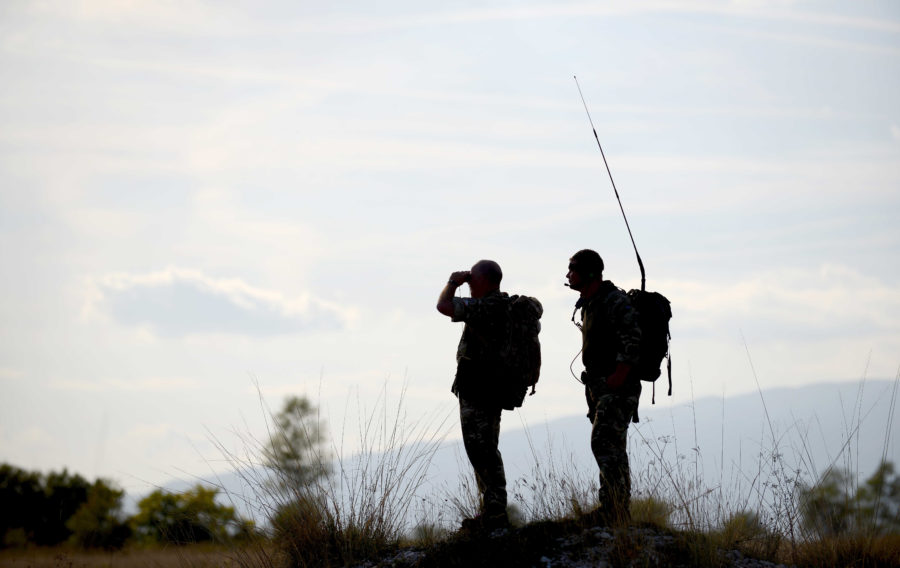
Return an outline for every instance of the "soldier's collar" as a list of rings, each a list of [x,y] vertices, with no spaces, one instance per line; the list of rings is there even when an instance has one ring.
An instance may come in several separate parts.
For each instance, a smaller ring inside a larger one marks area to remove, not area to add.
[[[579,297],[575,304],[575,309],[573,312],[573,322],[574,320],[574,314],[577,310],[586,306],[593,302],[595,299],[606,297],[611,290],[609,288],[615,288],[615,286],[610,280],[603,280],[598,288],[591,296],[585,297]]]

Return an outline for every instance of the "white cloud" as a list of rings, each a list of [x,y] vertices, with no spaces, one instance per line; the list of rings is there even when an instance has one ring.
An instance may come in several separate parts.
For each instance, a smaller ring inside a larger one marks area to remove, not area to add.
[[[127,392],[174,392],[178,393],[199,388],[202,386],[199,381],[187,378],[171,377],[151,377],[147,378],[99,380],[95,381],[89,380],[59,380],[51,381],[49,386],[55,389],[67,391],[102,392],[116,391]]]
[[[764,32],[756,30],[738,30],[733,32],[735,33],[761,39],[787,43],[792,43],[842,51],[858,51],[895,56],[900,55],[900,50],[892,45],[881,45],[856,41],[837,40],[819,35],[804,35],[793,32],[789,33]],[[887,30],[896,33],[898,28],[894,26]]]
[[[352,311],[306,295],[296,298],[285,298],[280,293],[253,287],[238,279],[215,279],[196,271],[170,267],[161,271],[143,274],[112,273],[95,282],[96,292],[87,313],[103,312],[122,325],[148,328],[158,334],[168,336],[181,336],[202,333],[219,333],[262,336],[343,329],[352,316]]]
[[[797,340],[826,336],[832,337],[891,336],[900,340],[900,301],[895,288],[884,282],[840,265],[826,264],[816,270],[788,269],[763,272],[750,279],[731,283],[687,281],[661,281],[659,285],[673,301],[676,325],[686,330],[723,330],[729,323],[765,329],[765,339],[783,339],[786,334]]]
[[[21,379],[25,376],[24,372],[17,369],[6,367],[0,367],[0,380],[16,381]]]
[[[586,3],[582,2],[561,2],[550,5],[516,6],[454,10],[440,10],[400,13],[392,12],[381,15],[368,14],[364,16],[350,17],[343,13],[298,21],[291,24],[295,30],[310,33],[327,33],[356,34],[397,29],[522,20],[547,20],[553,18],[600,17],[609,18],[661,14],[708,15],[810,24],[856,29],[895,32],[900,31],[900,26],[893,21],[866,17],[847,17],[821,12],[800,10],[781,2],[754,0],[733,2],[729,5],[714,1]]]
[[[133,426],[128,433],[146,441],[155,440],[175,436],[184,436],[179,432],[177,427],[168,423],[140,423]]]
[[[29,3],[29,11],[36,16],[45,17],[51,16],[65,19],[72,22],[104,25],[109,26],[148,29],[193,35],[199,32],[210,33],[234,33],[240,30],[240,15],[228,9],[227,5],[194,0],[188,1],[164,1],[147,2],[132,0],[74,0],[52,1]]]
[[[64,450],[60,443],[60,437],[42,424],[22,427],[18,425],[14,428],[10,426],[5,427],[0,424],[0,444],[3,448],[2,461],[12,463],[21,468],[30,469],[58,468],[62,465],[57,461],[58,457]]]

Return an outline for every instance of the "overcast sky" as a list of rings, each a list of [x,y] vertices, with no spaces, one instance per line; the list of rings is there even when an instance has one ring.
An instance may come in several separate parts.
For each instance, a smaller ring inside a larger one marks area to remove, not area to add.
[[[211,439],[238,448],[242,434],[265,439],[263,402],[276,409],[287,394],[306,394],[319,405],[333,433],[386,390],[393,400],[402,389],[409,418],[448,416],[451,435],[456,436],[455,400],[449,392],[460,328],[434,309],[448,274],[488,257],[502,264],[505,291],[534,295],[543,302],[544,367],[538,393],[506,427],[584,412],[582,389],[568,372],[580,339],[570,320],[575,294],[562,286],[569,255],[593,247],[605,258],[608,277],[625,289],[640,286],[638,266],[572,75],[578,76],[647,269],[647,285],[672,299],[675,397],[656,396],[665,406],[770,387],[896,376],[900,360],[900,3],[882,2],[377,2],[66,1],[0,3],[0,460],[39,471],[66,467],[88,477],[107,476],[133,492],[181,474],[202,474],[223,466]]]

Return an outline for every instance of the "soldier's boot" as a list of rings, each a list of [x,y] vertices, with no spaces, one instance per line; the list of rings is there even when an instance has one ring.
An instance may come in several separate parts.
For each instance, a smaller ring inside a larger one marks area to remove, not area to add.
[[[478,532],[490,532],[499,529],[509,528],[510,526],[508,515],[505,509],[487,509],[473,518],[467,518],[462,521],[461,531],[473,533]]]
[[[627,505],[621,504],[615,505],[610,504],[606,505],[600,505],[592,510],[581,515],[578,520],[588,526],[616,527],[628,525],[631,521],[631,517],[629,509]]]
[[[498,515],[488,516],[480,513],[473,518],[467,518],[462,521],[461,531],[468,533],[476,533],[491,532],[495,530],[509,528],[510,524],[507,515]]]
[[[617,490],[610,488],[607,490],[601,489],[599,495],[599,506],[581,517],[582,521],[592,524],[594,526],[603,526],[607,527],[618,526],[623,526],[629,524],[631,520],[630,507],[630,499],[627,490]]]

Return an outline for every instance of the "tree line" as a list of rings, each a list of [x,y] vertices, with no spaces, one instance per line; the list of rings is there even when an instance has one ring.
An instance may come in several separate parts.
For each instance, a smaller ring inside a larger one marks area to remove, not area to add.
[[[124,491],[111,482],[100,478],[92,482],[79,475],[67,471],[44,473],[25,470],[4,462],[0,467],[0,548],[67,544],[85,548],[119,549],[129,543],[150,544],[178,544],[238,541],[260,533],[253,521],[239,517],[233,507],[218,503],[219,490],[198,484],[188,491],[175,493],[158,488],[139,501],[137,514],[127,515],[123,509]],[[291,396],[286,399],[280,412],[273,416],[274,430],[262,451],[262,462],[275,474],[270,478],[268,490],[288,494],[308,486],[330,472],[322,445],[325,439],[324,429],[319,425],[317,408],[305,397]]]
[[[855,485],[853,476],[845,470],[838,468],[828,469],[814,485],[801,487],[800,510],[805,527],[819,535],[830,537],[848,534],[900,534],[900,477],[892,462],[882,461],[872,475],[861,484]]]
[[[31,545],[52,546],[67,544],[85,548],[120,549],[129,542],[146,544],[150,543],[183,544],[197,542],[224,542],[248,536],[255,531],[252,521],[239,518],[233,508],[216,502],[219,490],[198,485],[186,492],[174,493],[158,488],[139,501],[137,513],[127,516],[123,510],[124,491],[109,481],[101,479],[90,482],[83,477],[65,470],[46,474],[26,470],[4,463],[0,469],[0,548],[22,547]]]

